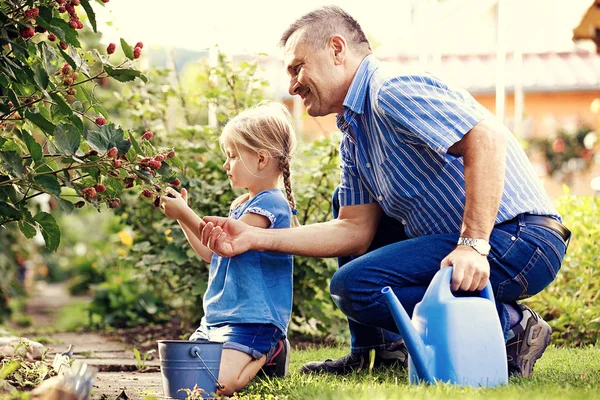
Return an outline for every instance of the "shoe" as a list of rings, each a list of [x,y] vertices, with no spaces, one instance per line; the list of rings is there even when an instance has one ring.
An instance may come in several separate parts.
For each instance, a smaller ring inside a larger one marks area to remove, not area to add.
[[[272,355],[271,354],[267,362],[263,365],[262,370],[266,376],[271,376],[282,377],[287,376],[289,371],[290,351],[290,345],[289,340],[285,339],[283,340],[279,340]]]
[[[338,375],[345,375],[360,371],[370,366],[370,351],[359,353],[350,353],[336,360],[329,359],[322,362],[310,362],[304,365],[299,372],[303,373],[326,373]],[[403,340],[395,342],[386,350],[377,350],[375,354],[374,364],[374,368],[385,367],[390,367],[407,368],[408,364],[408,353]]]
[[[511,329],[509,335],[510,339],[506,343],[508,370],[510,376],[515,376],[530,377],[533,371],[535,362],[540,358],[550,343],[551,329],[549,325],[535,312],[525,305],[519,304],[522,312],[522,317],[521,322]]]

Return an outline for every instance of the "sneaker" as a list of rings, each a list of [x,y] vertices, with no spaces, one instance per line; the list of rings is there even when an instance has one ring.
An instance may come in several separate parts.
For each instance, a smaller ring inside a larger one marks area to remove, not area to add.
[[[533,371],[535,362],[541,357],[550,342],[551,328],[538,314],[525,305],[519,304],[523,316],[520,323],[513,327],[509,333],[509,339],[506,344],[508,367],[509,375],[514,376],[530,377]]]
[[[370,362],[370,351],[359,353],[350,353],[336,360],[329,359],[322,362],[310,362],[304,365],[299,372],[303,373],[326,373],[338,375],[344,375],[359,372],[365,368],[369,368]],[[404,342],[401,340],[394,343],[386,350],[377,350],[375,354],[374,364],[374,368],[385,367],[390,367],[407,368],[408,362],[408,353]]]
[[[290,345],[289,340],[285,339],[283,340],[279,340],[273,352],[269,357],[267,362],[263,365],[262,370],[266,376],[275,376],[280,377],[287,376],[289,371],[290,351]]]

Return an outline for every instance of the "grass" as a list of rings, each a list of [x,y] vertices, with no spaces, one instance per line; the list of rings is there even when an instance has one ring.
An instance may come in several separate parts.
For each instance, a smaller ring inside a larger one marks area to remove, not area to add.
[[[462,388],[447,384],[428,385],[409,385],[406,371],[363,371],[352,376],[340,377],[321,375],[305,375],[297,373],[303,363],[313,360],[323,360],[327,358],[337,358],[347,353],[347,348],[323,348],[292,352],[289,377],[274,379],[256,379],[237,397],[241,400],[278,399],[298,399],[373,400],[428,399],[515,399],[540,400],[563,399],[600,399],[600,346],[573,349],[549,347],[542,358],[537,363],[532,379],[511,378],[508,386],[492,388]]]

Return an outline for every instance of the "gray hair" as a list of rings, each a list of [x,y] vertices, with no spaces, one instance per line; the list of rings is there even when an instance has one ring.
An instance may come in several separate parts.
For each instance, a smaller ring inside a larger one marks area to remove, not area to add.
[[[292,35],[297,31],[302,30],[302,41],[311,45],[313,49],[319,50],[325,47],[331,37],[336,34],[340,34],[345,37],[348,42],[349,47],[355,52],[361,54],[368,54],[372,52],[368,39],[357,21],[340,7],[330,5],[316,9],[304,15],[288,27],[281,37],[280,41],[280,45],[284,47]]]

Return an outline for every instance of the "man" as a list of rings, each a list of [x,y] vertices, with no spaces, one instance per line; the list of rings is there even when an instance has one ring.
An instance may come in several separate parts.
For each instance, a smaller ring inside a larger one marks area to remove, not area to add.
[[[316,257],[340,257],[340,268],[333,276],[330,287],[333,300],[348,318],[351,335],[351,352],[338,360],[307,363],[301,371],[346,374],[369,365],[370,350],[375,348],[374,365],[406,364],[406,350],[381,292],[382,287],[390,286],[410,315],[436,272],[443,267],[454,266],[451,290],[480,291],[491,280],[501,322],[507,341],[507,356],[511,375],[531,376],[534,364],[549,344],[551,329],[535,312],[515,301],[538,293],[553,280],[560,267],[570,235],[537,178],[526,156],[511,133],[467,93],[450,87],[432,75],[391,69],[373,56],[369,43],[357,22],[339,7],[328,6],[315,10],[300,18],[286,30],[281,39],[290,80],[290,94],[301,96],[309,115],[318,117],[337,112],[337,124],[343,135],[341,143],[341,182],[334,196],[335,220],[287,230],[259,230],[224,218],[206,217],[200,225],[203,242],[219,255],[230,256],[252,249],[283,252]]]

